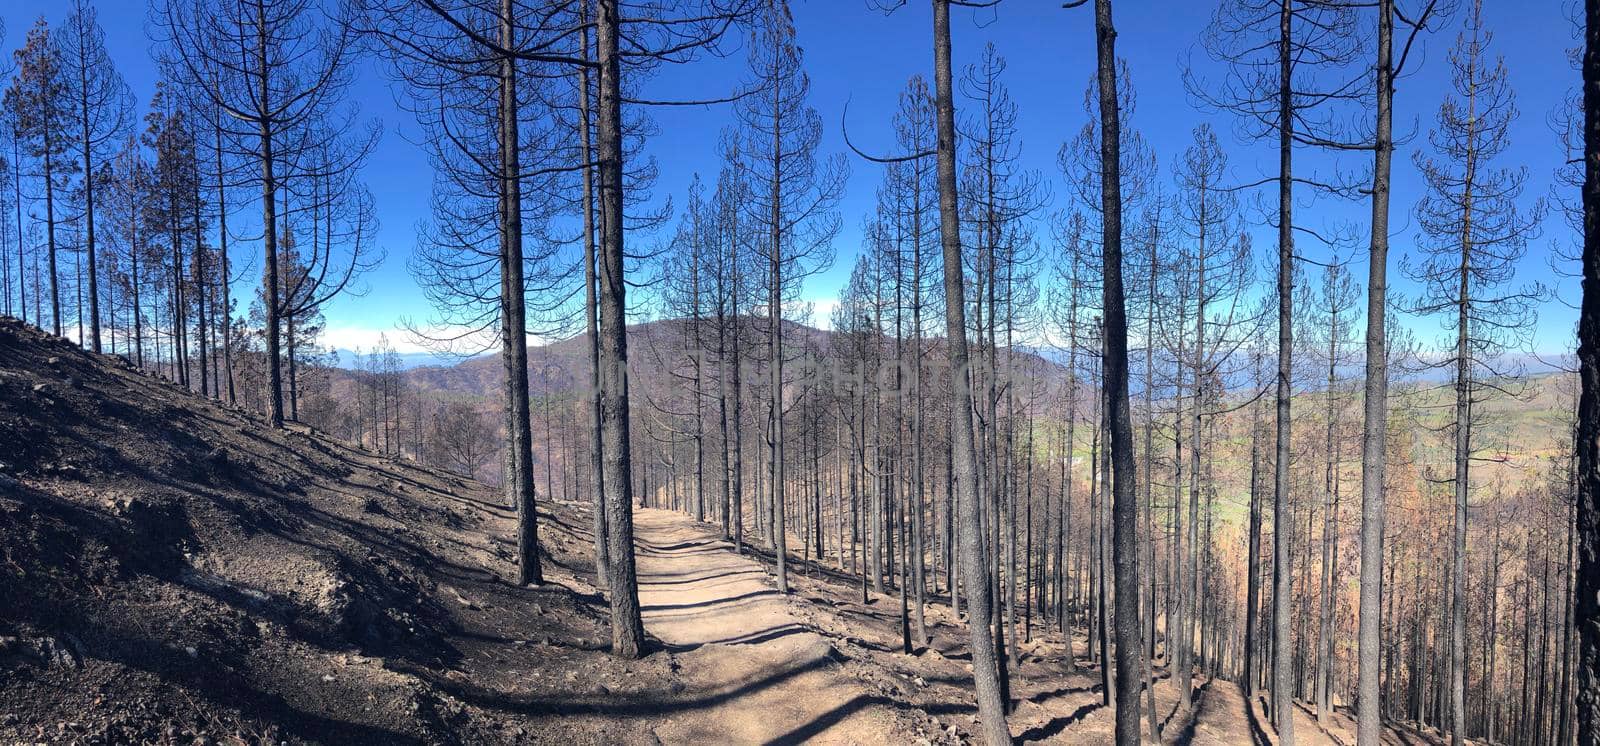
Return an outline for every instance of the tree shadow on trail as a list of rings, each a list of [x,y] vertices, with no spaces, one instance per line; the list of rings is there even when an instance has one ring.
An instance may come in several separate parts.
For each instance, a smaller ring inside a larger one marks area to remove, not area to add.
[[[769,746],[805,743],[820,735],[833,726],[859,711],[874,706],[890,706],[900,708],[902,704],[878,695],[857,695],[848,701],[820,715],[803,725],[765,742]]]
[[[1068,686],[1049,690],[1037,692],[1024,698],[1027,701],[1036,704],[1041,704],[1045,702],[1065,695],[1098,691],[1098,686]]]
[[[1191,744],[1195,739],[1198,727],[1205,712],[1213,706],[1212,687],[1214,680],[1209,679],[1195,689],[1193,696],[1193,707],[1181,730],[1175,735],[1173,743],[1179,745]],[[1173,711],[1162,725],[1162,734],[1166,733],[1171,721],[1179,715],[1177,704],[1175,702]],[[1265,744],[1252,719],[1252,743],[1259,746]]]
[[[704,547],[710,544],[705,541],[695,540],[679,542],[674,544],[662,545],[658,545],[643,539],[636,539],[636,544],[657,553],[663,553],[676,552],[680,550]]]
[[[684,644],[662,643],[661,649],[676,653],[690,652],[706,645],[754,645],[798,634],[804,634],[812,631],[802,625],[794,623],[790,623],[757,631],[751,633],[702,642]]]
[[[1268,746],[1271,742],[1264,725],[1258,718],[1251,698],[1247,697],[1241,699],[1242,708],[1250,730],[1253,746]]]
[[[646,579],[642,578],[639,582],[639,586],[664,586],[687,585],[708,581],[734,578],[744,575],[764,575],[763,571],[758,569],[746,569],[744,570],[724,570],[702,575],[674,574],[652,574]],[[679,579],[664,580],[659,579],[668,577]]]
[[[552,698],[541,697],[521,698],[510,696],[466,682],[460,682],[429,671],[413,671],[418,675],[453,696],[476,705],[531,716],[569,715],[586,712],[602,715],[626,717],[657,716],[708,709],[779,685],[788,680],[814,670],[836,664],[831,658],[820,657],[799,664],[773,671],[721,691],[687,697],[597,694],[592,697]]]
[[[1017,736],[1014,742],[1019,743],[1046,739],[1060,734],[1073,724],[1082,720],[1090,714],[1106,705],[1098,701],[1093,701],[1080,706],[1075,710],[1067,715],[1055,718],[1044,724],[1032,728]]]
[[[757,598],[778,595],[777,590],[767,589],[748,592],[734,596],[722,597],[689,603],[677,604],[658,604],[641,606],[641,613],[661,616],[660,612],[666,612],[705,608],[730,604]]]

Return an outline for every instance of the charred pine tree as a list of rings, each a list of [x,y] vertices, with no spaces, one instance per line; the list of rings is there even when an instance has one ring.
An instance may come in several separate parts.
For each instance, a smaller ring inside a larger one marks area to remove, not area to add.
[[[589,467],[591,474],[591,499],[597,585],[602,588],[609,587],[610,556],[604,486],[602,423],[598,397],[599,387],[598,287],[597,246],[598,224],[594,134],[595,94],[593,69],[581,64],[578,69],[578,118],[580,151],[577,159],[583,168],[580,181],[583,242],[584,319],[589,372],[586,396],[588,413]],[[587,60],[592,57],[590,30],[586,25],[580,31],[580,55]],[[580,17],[586,19],[591,16],[586,1],[579,9]]]
[[[710,293],[707,275],[717,233],[715,207],[705,199],[701,182],[697,173],[689,184],[687,205],[668,250],[663,253],[659,285],[664,311],[679,322],[678,349],[670,356],[659,349],[654,338],[648,339],[652,362],[678,382],[670,391],[687,393],[688,402],[664,392],[645,398],[657,414],[664,418],[663,427],[671,437],[683,438],[694,445],[693,492],[684,509],[702,523],[706,517],[705,482],[705,427],[704,418],[706,341],[703,336],[705,299]]]
[[[1318,627],[1315,674],[1313,689],[1319,726],[1326,728],[1333,713],[1332,702],[1334,651],[1334,617],[1340,584],[1338,562],[1338,526],[1344,441],[1341,425],[1341,413],[1346,404],[1346,393],[1341,391],[1340,369],[1352,362],[1354,315],[1357,292],[1348,270],[1348,263],[1335,257],[1324,269],[1323,280],[1317,292],[1313,335],[1322,335],[1315,340],[1325,363],[1324,396],[1325,431],[1321,545],[1321,572],[1318,595]]]
[[[1193,131],[1194,141],[1177,166],[1178,211],[1188,245],[1181,250],[1182,258],[1174,267],[1193,307],[1192,327],[1178,365],[1189,368],[1192,401],[1189,413],[1189,490],[1185,533],[1174,537],[1179,546],[1178,624],[1174,634],[1174,677],[1191,677],[1195,659],[1194,640],[1200,624],[1197,603],[1203,603],[1200,561],[1202,555],[1200,497],[1213,491],[1202,464],[1210,454],[1205,425],[1213,421],[1214,400],[1221,400],[1214,384],[1231,372],[1226,369],[1243,340],[1237,330],[1249,314],[1239,300],[1253,280],[1250,244],[1236,233],[1237,205],[1234,193],[1225,186],[1227,160],[1214,133],[1204,124]],[[1192,686],[1183,686],[1187,678],[1180,678],[1179,704],[1185,710],[1192,706]],[[1180,315],[1189,315],[1189,304],[1175,304]]]
[[[163,81],[158,84],[146,121],[143,143],[154,155],[151,203],[148,207],[152,231],[162,249],[157,265],[167,273],[166,309],[169,314],[168,334],[171,353],[171,380],[186,388],[190,383],[188,323],[194,278],[185,271],[195,254],[188,248],[188,236],[200,226],[193,224],[195,188],[193,177],[196,145],[188,115],[178,91]]]
[[[1361,77],[1348,71],[1360,51],[1360,36],[1354,32],[1354,10],[1349,6],[1317,0],[1229,0],[1220,7],[1201,41],[1211,57],[1226,65],[1222,80],[1214,87],[1187,71],[1188,89],[1207,106],[1236,114],[1248,138],[1277,144],[1278,171],[1256,183],[1275,186],[1277,352],[1276,411],[1273,488],[1274,537],[1272,639],[1271,716],[1282,743],[1293,744],[1291,658],[1294,651],[1291,629],[1292,564],[1290,546],[1289,466],[1293,356],[1292,287],[1296,260],[1294,211],[1296,186],[1331,187],[1293,171],[1293,155],[1297,146],[1340,150],[1361,148],[1363,144],[1350,142],[1331,126],[1338,118],[1317,110],[1349,105],[1362,95]]]
[[[313,127],[344,128],[353,115],[344,95],[349,85],[354,52],[359,48],[348,16],[328,16],[306,0],[254,0],[238,3],[191,3],[169,0],[153,11],[163,37],[162,56],[201,97],[228,113],[229,135],[257,166],[259,174],[251,179],[261,188],[263,267],[263,298],[282,298],[281,264],[278,259],[281,189],[297,171],[322,167],[303,158],[312,142]],[[275,301],[266,305],[267,415],[272,427],[282,427],[284,412],[280,319],[281,309]]]
[[[97,353],[102,351],[100,293],[96,227],[96,204],[100,183],[96,176],[105,148],[125,135],[130,123],[131,95],[116,69],[105,46],[104,32],[98,23],[96,9],[85,0],[74,0],[72,9],[59,36],[60,55],[65,68],[66,87],[73,105],[81,172],[85,175],[83,187],[84,251],[87,264],[90,348]]]
[[[745,239],[741,231],[745,185],[735,138],[725,141],[724,166],[718,180],[716,195],[716,211],[718,218],[715,289],[719,347],[719,406],[721,415],[722,457],[725,466],[723,531],[733,541],[736,553],[742,553],[744,548],[743,411],[743,388],[741,384],[743,324],[741,320],[748,290],[743,282],[745,265],[748,261]]]
[[[783,323],[785,302],[791,300],[804,276],[824,269],[830,260],[829,247],[841,224],[833,205],[840,199],[847,174],[842,155],[818,160],[817,153],[822,131],[820,115],[806,103],[809,86],[787,1],[769,0],[757,15],[758,25],[749,54],[751,77],[747,94],[734,104],[742,139],[740,150],[748,180],[743,202],[753,224],[762,227],[762,234],[753,244],[764,261],[768,323],[769,425],[768,486],[779,592],[788,593],[784,434]]]
[[[597,138],[598,203],[601,232],[596,262],[599,323],[598,362],[603,484],[610,554],[607,575],[611,585],[612,652],[622,658],[636,658],[643,654],[644,630],[639,606],[635,555],[633,549],[633,509],[627,371],[626,282],[624,277],[622,103],[619,8],[616,0],[596,0],[596,62],[598,67]]]
[[[237,179],[238,160],[232,148],[225,144],[226,113],[212,102],[202,100],[196,103],[196,114],[209,131],[209,137],[201,136],[203,147],[209,148],[210,186],[213,191],[212,202],[217,225],[216,253],[219,262],[217,269],[220,298],[217,338],[222,358],[220,375],[225,379],[227,404],[234,405],[237,401],[237,392],[234,359],[233,299],[231,287],[233,280],[229,250],[229,196]],[[223,382],[219,381],[217,396],[221,399]]]
[[[1582,52],[1583,150],[1582,215],[1583,220],[1582,289],[1578,333],[1581,390],[1577,417],[1577,562],[1574,618],[1577,635],[1576,733],[1579,744],[1600,741],[1600,0],[1585,0]]]
[[[1247,566],[1244,647],[1242,665],[1242,688],[1248,701],[1253,701],[1260,679],[1261,662],[1259,652],[1262,648],[1259,619],[1261,570],[1260,566],[1262,521],[1261,496],[1263,490],[1261,473],[1263,468],[1261,405],[1253,403],[1250,407],[1251,414],[1250,463],[1248,507]],[[1263,355],[1258,346],[1252,353],[1252,382],[1257,390],[1264,390]]]
[[[966,69],[960,87],[972,104],[964,130],[969,166],[964,172],[962,201],[967,207],[972,254],[968,259],[976,285],[972,304],[982,364],[975,369],[982,398],[977,411],[981,492],[987,501],[984,513],[995,564],[990,575],[996,604],[993,610],[998,652],[1003,657],[1002,688],[1008,687],[1008,668],[1017,664],[1015,621],[1015,531],[1014,438],[1016,423],[1012,382],[1005,373],[1013,364],[1008,338],[1019,320],[1009,311],[1017,305],[1015,276],[1035,261],[1026,221],[1043,205],[1043,191],[1038,173],[1019,169],[1020,143],[1017,134],[1017,107],[1002,79],[1008,65],[991,44],[985,46],[979,61]],[[1002,401],[1008,402],[1003,422],[1000,407]],[[1001,364],[1001,348],[1006,348],[1005,363]]]
[[[519,512],[515,580],[520,584],[541,583],[532,456],[533,441],[527,346],[528,298],[557,297],[573,273],[557,261],[554,241],[538,241],[530,251],[525,237],[541,234],[550,196],[571,185],[559,179],[581,170],[585,162],[571,127],[562,126],[546,108],[535,105],[556,98],[559,65],[580,58],[528,59],[520,50],[541,43],[543,28],[525,28],[519,21],[519,5],[502,0],[451,5],[374,2],[368,6],[362,33],[378,37],[398,76],[406,83],[409,103],[423,129],[435,171],[432,223],[426,228],[412,266],[442,325],[462,331],[429,342],[455,354],[499,346],[503,377],[504,488],[509,506]]]
[[[633,547],[632,492],[627,367],[626,293],[623,209],[624,205],[623,82],[624,63],[641,66],[690,59],[696,51],[714,47],[731,25],[749,15],[749,3],[741,0],[703,0],[672,15],[650,3],[624,3],[617,0],[597,0],[595,9],[596,49],[593,64],[598,70],[597,160],[601,239],[598,244],[599,359],[603,471],[611,561],[608,576],[611,582],[612,652],[622,658],[638,658],[643,652],[644,640]],[[622,52],[623,5],[627,5],[630,36],[627,53]],[[577,18],[578,26],[588,22],[587,18]]]
[[[993,600],[987,576],[988,563],[981,528],[976,480],[977,462],[972,421],[972,379],[969,362],[965,305],[957,300],[966,297],[961,246],[959,200],[956,177],[956,136],[949,11],[953,0],[932,0],[937,140],[936,152],[944,289],[950,387],[953,394],[951,436],[959,518],[961,561],[968,598],[970,646],[978,708],[985,741],[992,746],[1011,743],[1001,692],[990,619]]]
[[[117,292],[121,294],[124,308],[121,333],[125,341],[124,352],[138,369],[145,369],[145,311],[143,278],[147,263],[147,206],[152,198],[152,171],[137,138],[129,135],[105,166],[108,170],[106,185],[105,216],[110,235],[108,255],[117,271],[111,275]]]
[[[930,301],[926,292],[928,266],[932,265],[937,227],[930,203],[937,190],[934,164],[924,156],[905,165],[901,172],[906,200],[901,216],[909,242],[910,262],[908,299],[911,309],[911,339],[910,350],[912,414],[911,434],[913,451],[911,575],[916,589],[911,623],[917,644],[926,646],[928,639],[925,617],[926,574],[925,569],[926,528],[924,524],[925,479],[924,336],[923,309]],[[934,101],[925,79],[917,76],[908,81],[896,117],[896,132],[899,146],[913,153],[926,153],[936,142]]]
[[[1141,690],[1139,579],[1139,555],[1135,545],[1137,532],[1137,498],[1131,415],[1128,388],[1127,324],[1122,273],[1122,250],[1121,117],[1118,106],[1116,39],[1110,0],[1095,0],[1101,164],[1102,286],[1105,319],[1103,357],[1104,386],[1103,391],[1111,481],[1112,560],[1115,567],[1116,705],[1115,736],[1118,744],[1136,744],[1141,741],[1138,697]]]
[[[1056,584],[1058,589],[1056,607],[1057,625],[1067,642],[1067,664],[1069,672],[1075,667],[1072,625],[1077,610],[1071,607],[1076,600],[1077,581],[1069,579],[1071,546],[1073,521],[1072,516],[1078,392],[1080,375],[1078,362],[1081,298],[1085,290],[1081,275],[1089,254],[1084,236],[1085,222],[1081,214],[1075,213],[1066,218],[1062,236],[1063,250],[1055,269],[1058,279],[1052,304],[1055,309],[1053,322],[1062,335],[1067,358],[1064,391],[1065,424],[1061,432],[1062,448],[1059,479],[1062,491],[1058,522]]]
[[[1360,590],[1358,629],[1357,737],[1359,746],[1376,746],[1380,743],[1383,713],[1380,680],[1383,592],[1383,546],[1386,508],[1385,481],[1389,381],[1386,315],[1388,302],[1387,274],[1392,158],[1394,147],[1393,124],[1394,81],[1403,71],[1412,42],[1428,25],[1438,6],[1438,0],[1424,0],[1408,12],[1402,12],[1396,0],[1376,0],[1376,21],[1374,124],[1369,145],[1373,153],[1369,258],[1366,314],[1361,487],[1362,501]],[[1396,20],[1409,27],[1399,60],[1394,59]]]
[[[56,203],[58,193],[67,189],[67,181],[79,165],[72,159],[74,126],[67,68],[57,36],[41,17],[27,33],[22,47],[15,52],[17,71],[4,94],[4,106],[9,112],[17,149],[38,162],[45,200],[45,224],[47,257],[46,278],[49,290],[52,333],[60,337],[63,332],[59,281],[57,228],[59,221]],[[37,307],[43,291],[35,280],[35,303]],[[35,320],[43,327],[43,315],[36,309]],[[18,227],[20,232],[20,193],[18,194]]]
[[[516,560],[518,585],[535,585],[543,583],[538,546],[534,478],[532,472],[532,437],[528,379],[525,266],[523,253],[522,144],[519,132],[518,60],[507,53],[497,55],[497,150],[500,223],[500,322],[501,356],[507,388],[506,425],[509,459],[508,487],[518,516]],[[495,19],[500,47],[514,50],[518,43],[513,0],[502,0]]]
[[[1475,410],[1496,393],[1513,393],[1515,371],[1505,369],[1499,360],[1507,349],[1528,342],[1534,323],[1534,306],[1544,293],[1540,286],[1510,287],[1517,266],[1543,215],[1542,202],[1528,211],[1517,205],[1527,178],[1527,170],[1498,167],[1493,162],[1509,145],[1509,129],[1517,114],[1503,61],[1489,56],[1487,46],[1493,36],[1484,26],[1481,0],[1475,1],[1449,58],[1453,93],[1440,106],[1437,125],[1429,135],[1435,155],[1418,154],[1415,161],[1429,188],[1415,210],[1424,236],[1419,256],[1405,268],[1423,289],[1412,310],[1420,315],[1442,316],[1453,337],[1451,351],[1440,363],[1453,369],[1454,391],[1452,492],[1454,501],[1450,543],[1448,728],[1453,744],[1462,744],[1467,732],[1466,647],[1466,549],[1468,510],[1474,455],[1473,431]]]

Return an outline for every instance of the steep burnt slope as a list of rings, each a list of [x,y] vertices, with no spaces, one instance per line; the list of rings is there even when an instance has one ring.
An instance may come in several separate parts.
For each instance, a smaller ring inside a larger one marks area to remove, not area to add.
[[[667,656],[624,664],[606,655],[605,611],[590,585],[588,519],[572,507],[541,505],[541,531],[550,583],[536,590],[508,586],[514,523],[493,492],[472,481],[348,447],[304,428],[274,432],[259,420],[132,369],[120,358],[93,355],[9,318],[0,320],[0,742],[43,740],[66,742],[611,742],[649,732],[647,722],[563,706],[564,698],[606,681],[610,692],[663,686],[672,673]]]

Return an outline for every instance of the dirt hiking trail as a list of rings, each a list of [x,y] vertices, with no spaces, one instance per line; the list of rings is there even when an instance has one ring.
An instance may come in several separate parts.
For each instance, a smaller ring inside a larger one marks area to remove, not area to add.
[[[966,744],[976,724],[965,629],[944,604],[928,604],[930,642],[911,655],[901,652],[897,598],[874,593],[863,604],[859,583],[853,577],[790,558],[790,597],[775,590],[770,555],[756,547],[739,557],[714,528],[680,513],[642,508],[635,510],[640,591],[645,627],[672,656],[673,703],[651,733],[663,743],[863,743]],[[1039,632],[1021,645],[1020,664],[1012,670],[1013,709],[1008,724],[1019,743],[1104,744],[1112,740],[1114,708],[1102,706],[1096,670],[1087,659],[1088,641],[1076,635],[1077,666],[1067,667],[1059,634]],[[1277,742],[1259,702],[1248,702],[1234,683],[1197,676],[1195,708],[1180,714],[1177,689],[1160,665],[1156,690],[1163,744],[1174,746],[1273,746]],[[1353,744],[1354,722],[1342,711],[1325,731],[1317,727],[1312,711],[1302,705],[1295,712],[1299,742],[1318,746]],[[1438,738],[1397,728],[1384,734],[1386,746],[1437,746]]]
[[[640,509],[635,512],[641,605],[646,629],[677,655],[680,679],[688,695],[705,702],[706,708],[681,713],[656,728],[656,736],[666,743],[797,743],[875,744],[895,741],[895,708],[866,692],[860,681],[840,668],[841,655],[822,637],[799,622],[769,580],[767,571],[753,559],[732,553],[730,544],[682,515],[659,510]]]

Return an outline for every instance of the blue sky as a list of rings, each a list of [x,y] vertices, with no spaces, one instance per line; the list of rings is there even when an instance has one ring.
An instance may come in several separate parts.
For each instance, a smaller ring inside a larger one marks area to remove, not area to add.
[[[932,69],[928,3],[914,2],[887,16],[865,0],[794,0],[794,15],[812,83],[811,102],[825,121],[824,153],[844,151],[839,121],[848,100],[852,141],[869,152],[890,151],[889,116],[908,77]],[[1064,10],[1045,0],[1006,0],[997,10],[953,10],[954,55],[958,66],[974,62],[988,41],[1010,62],[1006,81],[1018,106],[1024,166],[1039,171],[1052,186],[1055,207],[1063,207],[1067,193],[1055,164],[1056,151],[1086,122],[1081,100],[1094,63],[1092,16],[1087,8]],[[430,175],[411,117],[394,104],[398,93],[375,60],[362,65],[351,96],[366,115],[382,120],[385,136],[364,172],[377,203],[388,260],[368,277],[364,297],[338,299],[327,308],[330,344],[341,347],[370,346],[382,331],[407,348],[395,325],[401,317],[426,320],[422,297],[405,266],[415,244],[414,224],[427,216]],[[1183,87],[1180,66],[1191,58],[1202,74],[1213,68],[1197,44],[1215,3],[1121,0],[1115,6],[1119,54],[1128,60],[1138,95],[1138,110],[1126,126],[1139,127],[1161,160],[1164,185],[1170,185],[1170,166],[1198,123],[1209,120],[1224,137],[1234,179],[1251,182],[1275,169],[1276,155],[1269,145],[1238,142],[1230,118],[1196,111]],[[1546,117],[1578,80],[1563,51],[1574,43],[1562,0],[1488,4],[1485,10],[1496,53],[1504,56],[1521,113],[1501,165],[1526,165],[1530,171],[1528,198],[1547,194],[1562,155]],[[1444,55],[1460,26],[1456,22],[1428,39],[1397,89],[1396,132],[1416,135],[1395,154],[1391,286],[1399,294],[1416,290],[1399,270],[1399,257],[1413,249],[1417,227],[1410,213],[1422,188],[1410,152],[1426,145],[1426,134],[1449,80]],[[678,205],[693,173],[715,178],[717,133],[732,116],[727,106],[664,108],[653,113],[661,132],[646,146],[661,166],[656,196],[674,195]],[[825,309],[843,285],[860,244],[859,219],[871,209],[882,167],[852,158],[852,174],[841,206],[844,228],[836,243],[832,268],[809,279],[802,295]],[[144,2],[106,0],[98,5],[112,54],[142,107],[154,90],[156,71],[150,59]],[[647,98],[702,97],[727,91],[742,74],[742,53],[726,59],[707,59],[686,68],[665,70],[646,85]],[[1552,214],[1543,235],[1531,245],[1519,279],[1542,281],[1575,299],[1576,281],[1553,276],[1546,262],[1554,244],[1572,241],[1564,222]],[[9,0],[3,13],[8,30],[4,46],[13,50],[37,15],[59,24],[67,11],[66,0]],[[1537,349],[1555,353],[1568,347],[1575,314],[1560,302],[1542,307]],[[1368,206],[1323,200],[1297,208],[1313,225],[1348,219],[1365,231]],[[1258,254],[1274,246],[1274,232],[1249,213]],[[1431,319],[1411,322],[1422,342],[1434,342],[1439,328]]]

